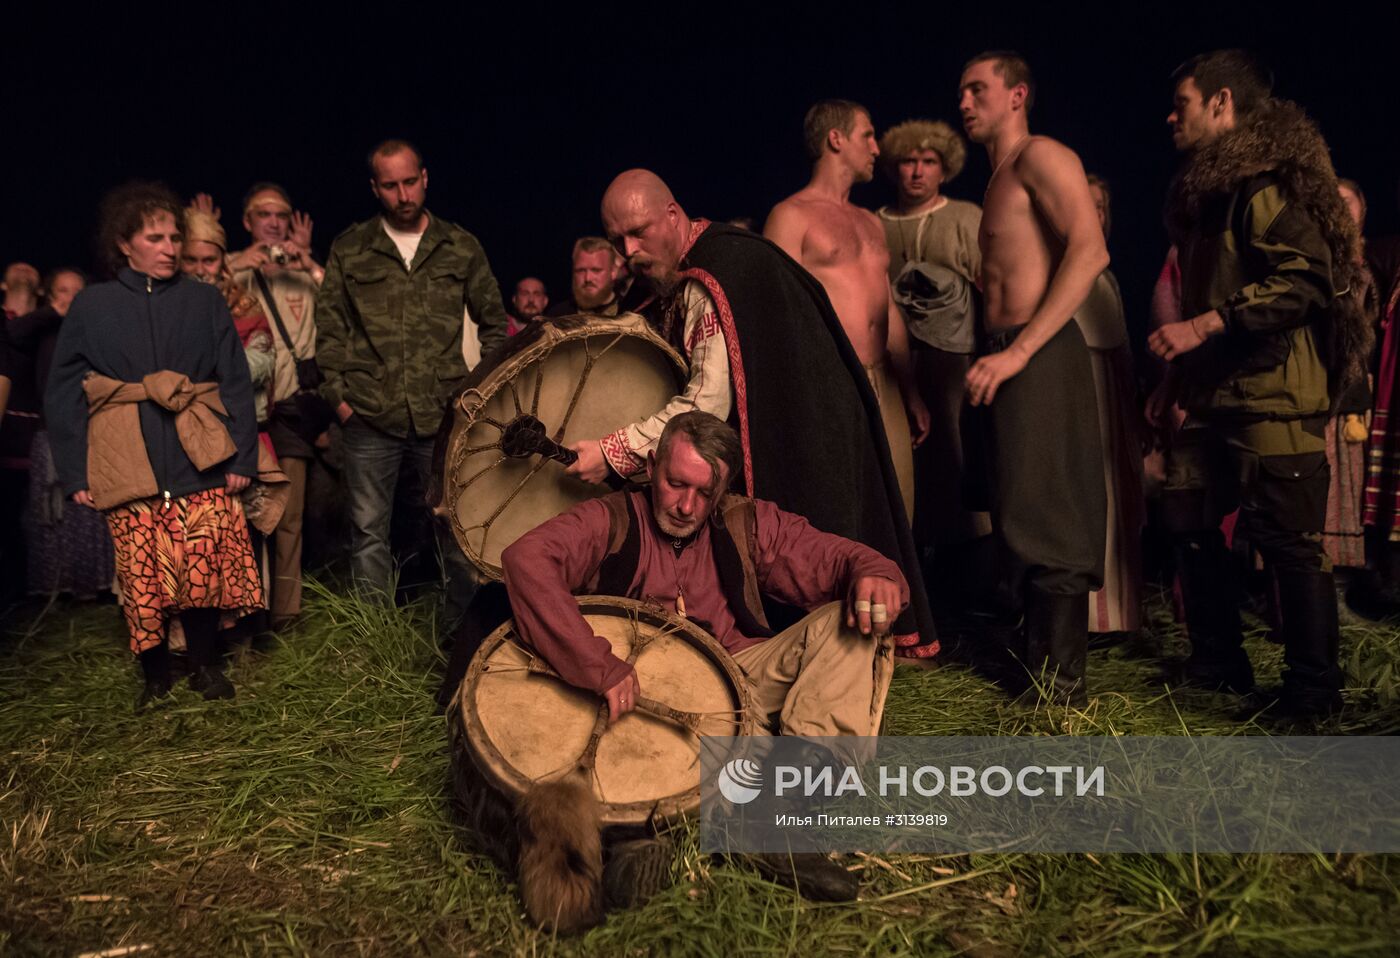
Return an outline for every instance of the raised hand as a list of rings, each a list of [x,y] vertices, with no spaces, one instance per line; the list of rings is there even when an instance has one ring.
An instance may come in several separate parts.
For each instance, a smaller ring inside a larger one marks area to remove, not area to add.
[[[309,215],[300,211],[292,213],[290,224],[290,242],[309,254],[312,242],[313,221]]]
[[[201,192],[196,194],[191,204],[192,207],[213,216],[217,220],[221,218],[221,209],[214,204],[212,196],[207,193]]]

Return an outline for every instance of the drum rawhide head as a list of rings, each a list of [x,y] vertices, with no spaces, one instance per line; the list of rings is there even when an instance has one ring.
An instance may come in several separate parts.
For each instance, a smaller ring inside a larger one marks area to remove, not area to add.
[[[435,511],[447,521],[467,557],[489,578],[501,579],[500,555],[512,542],[542,522],[590,498],[606,494],[610,489],[565,475],[568,444],[602,438],[653,415],[684,388],[687,372],[686,362],[635,313],[611,318],[582,316],[537,323],[518,335],[498,362],[471,377],[451,408],[451,419],[441,456],[441,487]]]
[[[480,777],[516,802],[536,784],[575,775],[587,782],[599,804],[600,825],[643,825],[695,812],[698,808],[700,735],[755,735],[760,725],[742,672],[719,643],[693,623],[638,601],[613,597],[579,597],[580,608],[594,633],[610,641],[614,654],[634,665],[641,690],[641,708],[608,725],[606,701],[599,695],[567,685],[517,634],[510,620],[483,641],[457,693],[452,710],[454,761],[470,761]]]

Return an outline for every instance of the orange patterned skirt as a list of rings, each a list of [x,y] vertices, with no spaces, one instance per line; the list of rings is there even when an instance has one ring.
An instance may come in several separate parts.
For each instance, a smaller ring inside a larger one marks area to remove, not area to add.
[[[221,488],[202,491],[166,502],[158,498],[139,500],[107,511],[106,516],[115,546],[116,569],[122,592],[123,611],[130,632],[132,653],[138,654],[165,642],[167,620],[184,610],[204,607],[250,614],[263,606],[264,598],[241,501]]]

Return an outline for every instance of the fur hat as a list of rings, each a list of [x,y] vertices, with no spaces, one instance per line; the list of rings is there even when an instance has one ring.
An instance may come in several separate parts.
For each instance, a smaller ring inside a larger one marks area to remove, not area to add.
[[[899,162],[917,150],[931,149],[938,153],[944,169],[944,183],[952,181],[962,170],[966,155],[966,148],[960,135],[945,122],[917,119],[906,121],[888,129],[880,139],[881,160],[890,176],[894,176]]]

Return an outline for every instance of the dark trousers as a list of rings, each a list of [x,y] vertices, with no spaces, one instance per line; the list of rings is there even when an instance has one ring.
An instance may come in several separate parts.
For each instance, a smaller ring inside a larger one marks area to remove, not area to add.
[[[1004,575],[1013,594],[1022,601],[1028,589],[1051,596],[1083,595],[1102,586],[1107,512],[1098,410],[1089,352],[1077,323],[1070,321],[1032,357],[1022,373],[1003,383],[982,416],[990,482],[992,526],[999,546]],[[1019,329],[989,336],[989,352],[997,352],[1011,345]]]
[[[1325,416],[1308,420],[1241,422],[1191,420],[1177,433],[1169,452],[1162,507],[1167,528],[1177,537],[1193,538],[1218,528],[1223,517],[1238,508],[1241,533],[1257,547],[1272,571],[1318,572],[1331,570],[1321,545],[1330,477],[1324,442]]]
[[[1211,662],[1241,661],[1243,638],[1239,622],[1237,578],[1219,529],[1221,519],[1236,508],[1240,509],[1239,530],[1260,552],[1277,583],[1285,649],[1284,687],[1333,694],[1342,685],[1338,664],[1336,611],[1330,564],[1322,547],[1330,474],[1324,442],[1325,415],[1310,419],[1287,421],[1189,421],[1175,438],[1168,457],[1162,513],[1178,547],[1181,578],[1194,657]]]
[[[24,598],[26,592],[27,572],[27,551],[23,523],[28,500],[29,475],[26,469],[0,468],[0,610]]]

